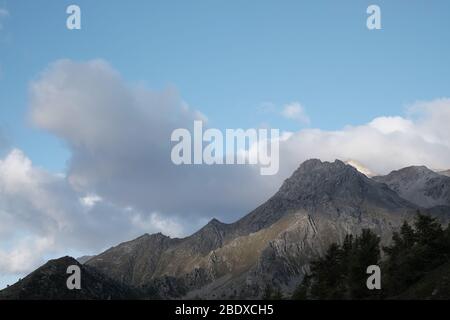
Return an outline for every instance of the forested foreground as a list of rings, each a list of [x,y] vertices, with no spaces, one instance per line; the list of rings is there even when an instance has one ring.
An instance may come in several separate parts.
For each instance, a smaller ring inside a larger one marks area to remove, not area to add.
[[[367,229],[357,236],[347,235],[342,244],[335,243],[330,246],[324,256],[310,263],[310,272],[303,280],[294,293],[292,299],[450,299],[450,227],[444,228],[436,219],[418,212],[412,225],[404,222],[400,230],[393,234],[391,244],[385,247],[381,247],[379,237],[371,231]],[[365,273],[368,265],[379,265],[381,272],[381,290],[369,290],[366,285],[367,278],[371,275]]]

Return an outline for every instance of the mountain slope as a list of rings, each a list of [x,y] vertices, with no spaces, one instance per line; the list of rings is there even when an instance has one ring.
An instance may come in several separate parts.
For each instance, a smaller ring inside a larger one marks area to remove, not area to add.
[[[399,227],[404,220],[411,220],[419,206],[401,197],[385,183],[368,178],[353,167],[340,161],[328,162],[313,159],[305,162],[285,181],[277,193],[267,201],[235,223],[225,224],[215,219],[189,237],[172,239],[161,234],[144,235],[134,240],[123,243],[89,259],[84,266],[101,274],[126,288],[132,287],[143,298],[159,297],[164,298],[206,298],[210,299],[227,298],[260,298],[268,284],[277,287],[286,295],[290,295],[309,267],[309,261],[324,253],[332,242],[342,242],[346,234],[359,234],[363,228],[369,228],[378,234],[385,243],[390,239],[393,231]],[[443,206],[433,208],[428,213],[439,216],[442,221],[448,221],[449,211]],[[99,297],[106,297],[101,291]]]
[[[436,173],[424,166],[411,166],[400,170],[394,171],[387,175],[374,177],[373,179],[379,182],[384,183],[399,194],[402,197],[414,203],[419,206],[426,208],[430,208],[436,206],[450,206],[450,177],[449,177]]]
[[[7,300],[11,299],[16,300],[32,300],[36,299],[57,300],[74,300],[81,299],[85,300],[98,299],[128,299],[139,296],[139,294],[127,286],[111,279],[92,268],[81,265],[74,259],[70,257],[65,257],[55,260],[51,260],[12,286],[0,291],[0,300]],[[67,268],[72,265],[76,265],[80,267],[81,271],[81,290],[69,290],[66,285],[67,278],[71,275],[66,274]]]
[[[259,297],[267,280],[290,291],[294,282],[302,276],[310,258],[319,254],[333,241],[340,241],[348,233],[358,233],[363,228],[372,228],[385,239],[389,238],[393,229],[415,212],[416,206],[401,198],[384,184],[373,181],[352,167],[338,160],[332,163],[310,160],[301,165],[273,197],[243,218],[232,224],[226,224],[213,220],[192,236],[182,239],[168,239],[155,246],[153,236],[142,237],[109,250],[89,260],[87,264],[120,281],[137,286],[154,286],[155,290],[177,292],[178,296],[223,297]]]
[[[444,170],[446,171],[442,171],[438,172],[439,174],[450,177],[450,170]]]
[[[86,255],[81,257],[76,258],[76,259],[80,264],[84,264],[85,263],[90,259],[95,256],[91,255]]]

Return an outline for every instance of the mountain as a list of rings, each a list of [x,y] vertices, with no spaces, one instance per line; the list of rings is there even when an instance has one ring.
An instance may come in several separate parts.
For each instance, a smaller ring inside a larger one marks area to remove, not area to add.
[[[214,219],[197,232],[186,238],[170,238],[160,233],[151,235],[146,234],[138,238],[113,247],[85,262],[84,267],[128,288],[132,288],[142,298],[155,298],[172,299],[176,298],[235,299],[261,298],[267,285],[280,289],[283,294],[290,295],[309,268],[309,261],[323,254],[332,242],[342,242],[346,234],[359,234],[363,228],[370,228],[379,235],[383,244],[391,239],[392,232],[398,228],[404,220],[411,220],[419,206],[403,198],[386,183],[369,178],[355,168],[340,161],[328,162],[313,159],[304,162],[269,200],[236,222],[227,224]],[[441,220],[448,221],[449,211],[435,210],[428,213],[439,215]]]
[[[360,172],[367,176],[368,177],[372,177],[376,175],[368,168],[359,162],[355,160],[348,160],[344,163],[352,166],[355,168]]]
[[[411,166],[400,170],[394,171],[387,175],[374,177],[373,179],[379,182],[384,183],[399,194],[402,197],[421,207],[430,208],[437,206],[450,206],[450,177],[439,174],[431,170],[424,166]]]
[[[305,272],[309,259],[322,253],[332,241],[341,241],[347,233],[358,233],[363,228],[372,228],[385,239],[389,238],[393,229],[415,212],[416,206],[400,197],[384,184],[371,180],[351,166],[337,160],[333,163],[310,160],[301,165],[272,198],[235,223],[225,224],[214,219],[192,236],[182,239],[171,239],[160,234],[151,236],[147,235],[110,249],[88,261],[87,265],[94,267],[115,279],[136,286],[149,286],[165,297],[239,298],[260,297],[267,283],[280,287],[286,292],[290,292]]]
[[[93,255],[84,255],[86,256],[82,256],[75,259],[81,264],[84,264],[85,263],[93,257],[95,256]]]
[[[133,289],[108,277],[92,268],[81,265],[74,259],[70,257],[64,257],[59,259],[50,261],[15,284],[6,288],[0,292],[0,300],[32,300],[37,299],[60,300],[67,300],[84,299],[88,300],[97,299],[129,299],[138,296],[137,292]],[[65,272],[70,265],[75,265],[81,268],[81,290],[68,290],[66,282],[69,275]]]
[[[450,177],[450,170],[444,170],[446,171],[442,171],[438,172],[439,174]]]

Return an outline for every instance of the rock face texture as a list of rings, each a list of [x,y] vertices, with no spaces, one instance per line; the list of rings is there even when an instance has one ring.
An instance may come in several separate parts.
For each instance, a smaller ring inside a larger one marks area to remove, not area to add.
[[[436,206],[450,206],[450,177],[437,173],[423,166],[413,166],[394,171],[385,176],[373,177],[374,180],[384,183],[399,194],[403,198],[408,200],[421,207],[428,208]]]
[[[359,233],[362,228],[372,228],[384,239],[390,238],[391,233],[403,220],[412,218],[418,206],[402,198],[385,184],[373,180],[358,172],[355,168],[340,161],[331,163],[318,160],[309,160],[302,164],[271,199],[235,223],[224,224],[214,219],[192,236],[182,239],[171,239],[160,235],[145,236],[111,249],[89,260],[87,264],[115,279],[134,286],[149,286],[166,298],[259,298],[267,284],[279,287],[288,295],[303,276],[311,258],[321,254],[333,241],[341,241],[347,233]]]
[[[412,180],[417,179],[416,170],[408,171],[400,176],[405,177],[394,184],[392,176],[369,178],[352,167],[338,160],[331,163],[313,159],[305,162],[285,181],[277,193],[266,202],[235,223],[226,224],[214,219],[193,235],[182,239],[173,239],[160,234],[144,235],[134,240],[123,243],[89,259],[84,266],[127,288],[132,287],[141,298],[202,298],[207,299],[260,298],[268,284],[279,289],[286,295],[290,295],[309,267],[309,261],[324,252],[332,242],[341,242],[347,233],[358,234],[364,228],[370,228],[378,234],[383,242],[388,242],[392,233],[405,220],[412,220],[417,209],[425,207],[414,202],[403,190],[410,190],[408,175],[415,174]],[[438,215],[445,224],[450,212],[441,206],[438,211],[435,207],[428,213]],[[433,192],[426,193],[424,198],[443,204],[442,194],[430,188]],[[430,179],[423,178],[426,182],[436,177],[429,175]]]

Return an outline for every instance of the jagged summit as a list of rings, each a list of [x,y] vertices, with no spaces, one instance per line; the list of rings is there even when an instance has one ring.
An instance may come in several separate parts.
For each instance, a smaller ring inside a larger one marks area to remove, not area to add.
[[[391,190],[385,186],[367,177],[352,166],[345,163],[339,160],[332,162],[323,162],[317,159],[313,159],[304,162],[294,173],[291,177],[287,179],[274,197],[289,203],[292,206],[296,206],[315,211],[322,209],[330,210],[330,204],[334,204],[335,207],[341,207],[344,203],[346,207],[350,206],[359,207],[364,204],[368,204],[391,209],[406,207],[412,207],[409,203],[400,198]]]
[[[337,187],[337,180],[347,176],[349,179],[357,177],[362,178],[364,177],[353,167],[339,160],[335,160],[334,162],[323,162],[317,159],[313,159],[303,162],[290,178],[286,179],[276,195],[288,199],[296,199],[305,194],[310,194],[310,195],[327,192],[331,191],[329,187]],[[327,190],[323,189],[325,186]]]
[[[342,161],[338,159],[332,162],[327,161],[323,161],[319,159],[314,158],[305,161],[302,163],[300,165],[297,169],[291,176],[291,178],[292,178],[301,173],[307,172],[311,172],[314,170],[321,170],[340,167],[341,168],[346,167],[346,164]]]
[[[203,237],[211,237],[215,238],[216,236],[219,238],[223,238],[227,232],[230,226],[230,224],[224,223],[215,218],[213,218],[204,226],[197,232],[192,235],[192,236],[186,238],[194,237],[197,235]]]
[[[143,235],[131,241],[125,242],[89,259],[83,267],[97,272],[127,287],[140,288],[142,298],[148,298],[150,293],[166,298],[260,298],[268,282],[278,285],[287,293],[298,283],[311,259],[324,252],[330,243],[343,241],[347,234],[359,234],[363,228],[368,228],[380,235],[381,242],[391,239],[392,232],[406,220],[413,218],[418,209],[438,215],[446,222],[449,217],[448,210],[435,212],[421,208],[401,196],[403,190],[417,190],[417,180],[422,182],[418,185],[426,196],[443,195],[448,177],[430,173],[426,167],[411,167],[396,171],[385,177],[369,178],[354,167],[339,160],[331,162],[311,159],[301,164],[270,199],[236,222],[229,224],[213,219],[195,233],[185,238],[171,238],[160,233]],[[114,285],[107,290],[121,296],[125,289]],[[59,289],[59,279],[45,282],[52,285],[46,291]],[[28,286],[25,282],[20,282],[15,293]],[[91,293],[105,298],[104,290]],[[33,277],[33,286],[40,284],[39,278]],[[397,181],[400,191],[391,190]],[[49,273],[64,274],[58,268]],[[93,272],[92,282],[98,284],[97,278]],[[46,294],[40,290],[35,296]]]
[[[170,239],[171,237],[166,235],[161,232],[157,232],[157,233],[150,234],[146,233],[144,236],[147,238],[164,239]]]
[[[389,175],[393,176],[394,175],[407,177],[410,180],[417,178],[419,176],[424,177],[422,176],[429,177],[436,177],[440,175],[427,167],[422,165],[423,166],[410,166],[397,170],[392,171]]]
[[[393,171],[385,176],[378,176],[373,178],[374,180],[385,184],[395,191],[402,197],[421,207],[430,208],[436,206],[450,206],[450,177],[439,174],[429,169],[425,166],[411,166],[402,169]]]
[[[290,178],[286,179],[280,189],[273,197],[233,225],[233,234],[247,234],[268,227],[289,213],[303,211],[315,216],[320,215],[334,218],[342,216],[357,217],[369,216],[373,212],[388,212],[401,214],[414,209],[414,205],[401,197],[395,192],[382,183],[377,182],[369,178],[351,166],[339,160],[332,162],[326,162],[316,159],[304,161]]]
[[[110,248],[113,249],[124,249],[133,247],[147,243],[157,243],[166,242],[172,240],[172,238],[163,234],[163,233],[159,232],[151,234],[147,233],[146,233],[132,240],[122,243],[120,245]]]
[[[205,225],[208,226],[221,227],[227,225],[227,224],[222,222],[219,220],[215,218],[213,218]]]
[[[346,171],[350,173],[359,173],[356,168],[337,159],[332,162],[326,161],[322,161],[319,159],[309,159],[300,164],[300,165],[293,173],[290,178],[285,180],[295,180],[303,177],[305,174],[310,175],[316,175],[325,174],[330,175]]]

